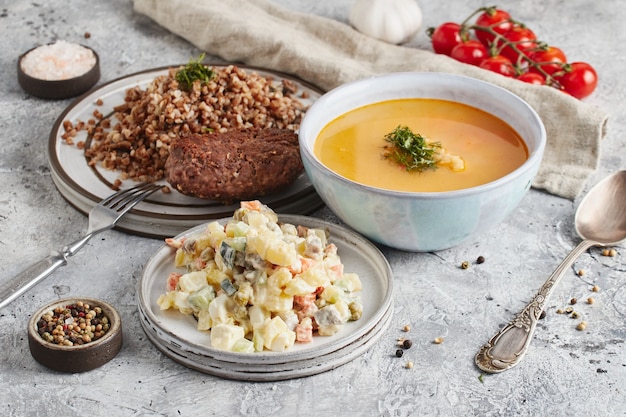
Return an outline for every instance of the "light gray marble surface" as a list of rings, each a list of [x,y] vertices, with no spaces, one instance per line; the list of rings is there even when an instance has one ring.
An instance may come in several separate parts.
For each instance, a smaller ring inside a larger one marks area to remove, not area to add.
[[[572,224],[577,203],[531,189],[518,208],[499,228],[482,233],[464,245],[436,253],[415,254],[383,249],[394,271],[395,311],[390,328],[373,348],[348,364],[316,376],[273,383],[247,383],[225,380],[187,369],[164,356],[146,338],[138,322],[136,285],[144,264],[163,242],[110,231],[95,239],[65,267],[0,312],[0,416],[64,415],[123,416],[294,416],[317,415],[407,416],[412,415],[609,416],[626,415],[626,262],[626,250],[618,248],[618,257],[602,257],[596,249],[582,256],[557,288],[524,361],[512,370],[496,375],[482,375],[473,362],[475,351],[528,301],[559,262],[579,241]],[[7,280],[29,264],[82,235],[88,220],[68,205],[54,187],[47,162],[48,136],[53,123],[71,101],[44,101],[29,96],[20,89],[16,75],[16,56],[32,47],[58,38],[90,45],[100,53],[103,82],[144,69],[185,62],[200,51],[133,11],[129,0],[90,1],[82,0],[0,1],[0,141],[0,280]],[[626,168],[625,32],[626,9],[620,0],[533,0],[503,4],[515,17],[527,23],[543,39],[562,48],[571,60],[589,61],[599,70],[600,86],[587,101],[611,112],[600,165],[588,187],[614,170]],[[25,328],[30,315],[46,302],[79,294],[105,299],[115,305],[122,315],[125,341],[121,353],[108,364],[91,372],[71,375],[52,372],[35,362],[29,352]],[[453,0],[445,2],[419,1],[424,13],[424,28],[450,20],[458,21],[486,2]],[[350,0],[275,0],[286,7],[347,21]],[[586,331],[575,331],[575,321],[554,312],[574,297],[586,300],[594,283],[601,288],[594,305],[576,305],[589,324]],[[400,359],[394,357],[395,342],[408,322],[414,346]],[[428,48],[429,43],[423,29],[408,46]],[[484,255],[486,262],[463,271],[458,265]],[[327,208],[315,215],[337,222]],[[446,338],[443,344],[432,343],[437,336]],[[587,272],[581,277],[574,272],[581,269]],[[403,367],[410,359],[413,369]]]

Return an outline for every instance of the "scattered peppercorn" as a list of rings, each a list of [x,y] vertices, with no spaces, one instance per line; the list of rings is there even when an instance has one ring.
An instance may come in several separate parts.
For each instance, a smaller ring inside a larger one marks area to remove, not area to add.
[[[602,254],[603,256],[614,257],[617,255],[617,251],[613,248],[609,249],[603,249]]]
[[[481,255],[480,257],[479,255],[476,261],[477,264],[481,264],[485,262],[485,260],[484,256]]]
[[[443,343],[444,339],[443,337],[438,337],[433,340],[433,343],[438,344],[439,344]]]
[[[85,32],[84,34],[84,38],[87,39],[89,39],[91,36],[90,32]]]
[[[587,325],[588,324],[584,321],[582,321],[577,325],[576,329],[580,331],[585,330]]]
[[[556,313],[559,314],[564,314],[564,313],[563,309],[560,309],[560,308],[556,310]]]
[[[79,301],[74,304],[58,307],[43,314],[37,323],[38,334],[46,341],[54,344],[67,346],[80,345],[94,341],[102,337],[109,330],[110,326],[109,320],[100,307],[97,306],[93,307],[88,304]]]
[[[588,299],[587,297],[587,304],[593,304],[595,303],[595,299],[593,297],[589,297]]]
[[[592,292],[596,292],[596,293],[600,291],[600,287],[596,285],[595,284],[592,288]]]
[[[469,262],[467,261],[463,261],[461,264],[461,269],[468,269],[469,267]]]
[[[400,358],[401,357],[403,356],[404,352],[402,349],[397,349],[395,353],[396,357]]]
[[[575,298],[571,298],[570,303],[571,304],[573,305],[577,303],[577,298],[573,297]]]
[[[567,307],[565,310],[566,313],[569,314],[573,312],[573,308],[571,307]]]
[[[409,332],[411,328],[409,324],[408,324],[404,326],[403,329],[404,332]]]
[[[402,342],[402,347],[405,349],[410,349],[412,346],[412,341],[408,339],[407,339]]]
[[[414,362],[411,361],[407,362],[406,367],[408,369],[412,369],[414,364],[412,363]]]
[[[571,318],[576,319],[579,317],[579,312],[578,314],[575,310],[573,313],[572,311]]]
[[[585,274],[584,269],[583,271],[582,269],[578,271],[577,274],[579,276],[583,276]]]

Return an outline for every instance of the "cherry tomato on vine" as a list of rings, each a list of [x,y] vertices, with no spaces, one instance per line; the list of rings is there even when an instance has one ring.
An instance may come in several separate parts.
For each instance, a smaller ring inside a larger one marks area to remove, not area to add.
[[[515,73],[514,67],[509,59],[500,55],[495,55],[497,56],[488,57],[482,61],[479,65],[480,68],[486,69],[500,74],[509,77],[513,77]]]
[[[512,29],[514,25],[512,21],[509,13],[503,10],[491,8],[489,8],[478,17],[475,23],[476,26],[487,27],[500,34],[507,32]],[[474,29],[475,34],[477,39],[482,42],[485,46],[489,46],[495,39],[495,35],[483,30],[478,29]]]
[[[530,54],[530,58],[537,64],[547,73],[551,75],[560,70],[567,61],[566,57],[563,51],[559,47],[548,46],[547,48],[535,51]],[[530,68],[529,71],[533,72],[537,72],[535,68]]]
[[[524,82],[531,84],[539,85],[543,85],[545,84],[545,80],[544,76],[538,73],[532,72],[527,72],[518,76],[517,79]]]
[[[470,41],[462,42],[453,48],[450,56],[458,61],[469,64],[478,66],[484,59],[488,57],[488,52],[485,46],[480,42],[476,40],[468,40]]]
[[[461,25],[453,22],[446,22],[434,29],[431,35],[431,40],[434,52],[440,54],[450,55],[453,48],[462,42],[461,36],[460,35]]]
[[[528,28],[521,26],[515,26],[510,30],[502,34],[507,40],[515,45],[524,55],[528,56],[537,46],[536,42],[537,38],[533,31]],[[500,52],[500,54],[510,59],[514,64],[522,63],[519,54],[510,46],[505,44],[505,45]],[[500,42],[500,47],[504,42]]]
[[[571,70],[556,78],[562,87],[564,91],[577,98],[582,99],[590,95],[595,89],[597,85],[598,79],[596,71],[590,64],[583,62],[575,62],[570,64]]]

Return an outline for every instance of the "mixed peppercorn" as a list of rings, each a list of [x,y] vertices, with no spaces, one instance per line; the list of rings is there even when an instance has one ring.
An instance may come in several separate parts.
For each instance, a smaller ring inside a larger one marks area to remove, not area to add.
[[[79,301],[73,304],[57,307],[44,313],[38,321],[37,326],[38,333],[45,341],[59,345],[67,346],[82,345],[97,340],[104,336],[110,327],[110,321],[100,306],[90,306],[89,304]]]

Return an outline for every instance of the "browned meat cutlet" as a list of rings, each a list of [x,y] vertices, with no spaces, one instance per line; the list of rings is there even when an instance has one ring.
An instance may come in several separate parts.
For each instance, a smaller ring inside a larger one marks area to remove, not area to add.
[[[170,154],[165,165],[166,179],[174,188],[183,194],[201,198],[229,202],[256,198],[273,193],[295,181],[303,170],[299,149],[297,134],[291,130],[274,128],[249,128],[229,130],[219,133],[195,134],[179,138],[170,146]]]

